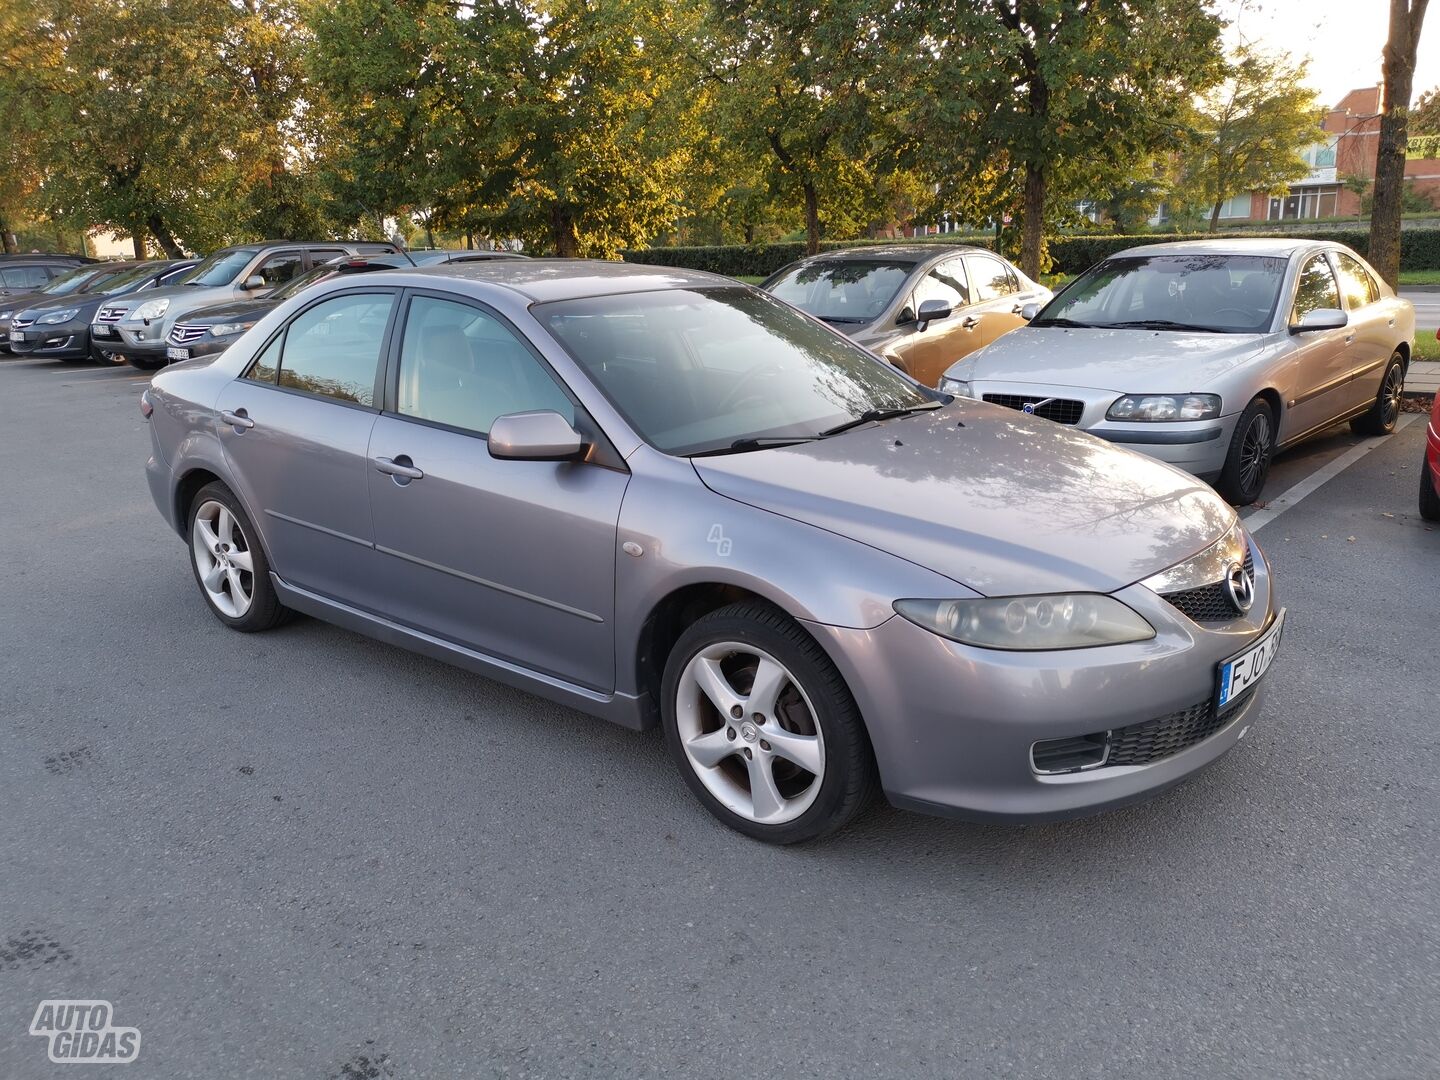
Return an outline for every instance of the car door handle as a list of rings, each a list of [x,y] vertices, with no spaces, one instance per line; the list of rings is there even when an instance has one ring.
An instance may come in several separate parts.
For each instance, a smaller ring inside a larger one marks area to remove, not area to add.
[[[1344,341],[1346,345],[1353,344],[1355,339],[1356,335],[1352,332],[1344,337]]]
[[[967,316],[961,321],[961,326],[965,329],[972,329],[978,324],[979,320],[973,316]]]
[[[406,455],[399,455],[394,459],[379,457],[373,459],[375,466],[379,472],[408,480],[415,480],[422,479],[425,474],[421,469],[414,467],[410,458]]]
[[[242,408],[234,411],[226,410],[221,412],[221,418],[226,424],[238,429],[248,430],[255,426],[254,422],[248,415],[246,409]]]
[[[1024,305],[1021,303],[1015,303],[1010,310],[1011,315],[1018,315],[1022,312]]]

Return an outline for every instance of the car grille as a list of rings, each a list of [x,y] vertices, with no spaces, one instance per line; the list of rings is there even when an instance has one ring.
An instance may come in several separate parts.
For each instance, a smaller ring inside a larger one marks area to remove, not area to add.
[[[1009,394],[983,394],[983,400],[1019,411],[1025,411],[1025,405],[1044,401],[1031,410],[1034,415],[1062,424],[1073,425],[1078,423],[1083,413],[1084,403],[1078,400],[1066,399],[1053,399],[1046,401],[1044,394],[1038,394],[1029,396]]]
[[[15,317],[10,324],[12,329],[22,329],[30,326],[34,323],[35,319],[26,319]]]
[[[1233,604],[1223,581],[1219,581],[1176,593],[1162,594],[1162,598],[1196,623],[1230,621],[1244,614]],[[1253,555],[1248,548],[1244,562],[1245,572],[1254,580],[1254,564]]]
[[[123,306],[100,307],[94,321],[104,323],[115,323],[120,321],[128,311],[128,308]]]
[[[205,325],[183,324],[176,324],[170,334],[168,340],[170,344],[179,345],[185,345],[202,338],[209,328]]]
[[[1037,742],[1031,748],[1032,766],[1036,772],[1044,774],[1072,773],[1102,767],[1141,766],[1161,761],[1199,744],[1224,728],[1251,697],[1252,690],[1246,692],[1217,713],[1209,700],[1152,720],[1104,732]]]

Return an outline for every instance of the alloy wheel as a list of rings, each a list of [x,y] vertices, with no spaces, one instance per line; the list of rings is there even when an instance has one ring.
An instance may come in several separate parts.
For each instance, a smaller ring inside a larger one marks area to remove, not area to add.
[[[676,692],[676,724],[686,759],[707,790],[731,812],[759,824],[778,825],[797,819],[811,807],[822,786],[825,764],[824,740],[811,701],[789,670],[771,655],[746,643],[728,641],[709,645],[692,657],[680,677]]]
[[[254,598],[254,571],[252,547],[231,510],[217,500],[206,500],[195,514],[192,530],[192,548],[202,587],[210,601],[218,611],[231,618],[240,618],[249,610]]]
[[[1245,434],[1241,449],[1240,470],[1242,485],[1247,492],[1257,491],[1267,471],[1272,447],[1271,424],[1269,415],[1262,411],[1254,416]]]
[[[1387,375],[1381,398],[1381,423],[1387,428],[1391,427],[1399,418],[1404,383],[1403,370],[1398,364],[1392,366]]]

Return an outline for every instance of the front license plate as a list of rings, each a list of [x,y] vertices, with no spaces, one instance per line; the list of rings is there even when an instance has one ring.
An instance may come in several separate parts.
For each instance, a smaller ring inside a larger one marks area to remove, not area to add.
[[[183,361],[190,359],[190,350],[186,348],[167,347],[166,354],[168,359],[172,361]]]
[[[92,336],[99,337],[108,337],[112,336],[112,329],[110,326],[101,324],[93,324],[91,330]]]
[[[14,342],[23,343],[26,339],[25,333],[13,330],[9,332],[9,341]]]
[[[1285,615],[1283,608],[1277,615],[1271,626],[1258,641],[1239,654],[1219,665],[1217,709],[1221,709],[1257,684],[1269,668],[1278,652]]]

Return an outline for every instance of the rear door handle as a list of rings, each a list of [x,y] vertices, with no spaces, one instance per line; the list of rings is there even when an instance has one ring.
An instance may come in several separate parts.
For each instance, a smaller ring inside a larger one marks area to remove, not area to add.
[[[410,458],[406,455],[398,455],[395,459],[376,457],[372,460],[379,472],[408,480],[417,480],[423,478],[425,474],[421,469],[414,467]]]
[[[221,418],[226,424],[238,429],[248,430],[255,426],[254,421],[249,418],[245,408],[232,411],[226,410],[221,412]]]

